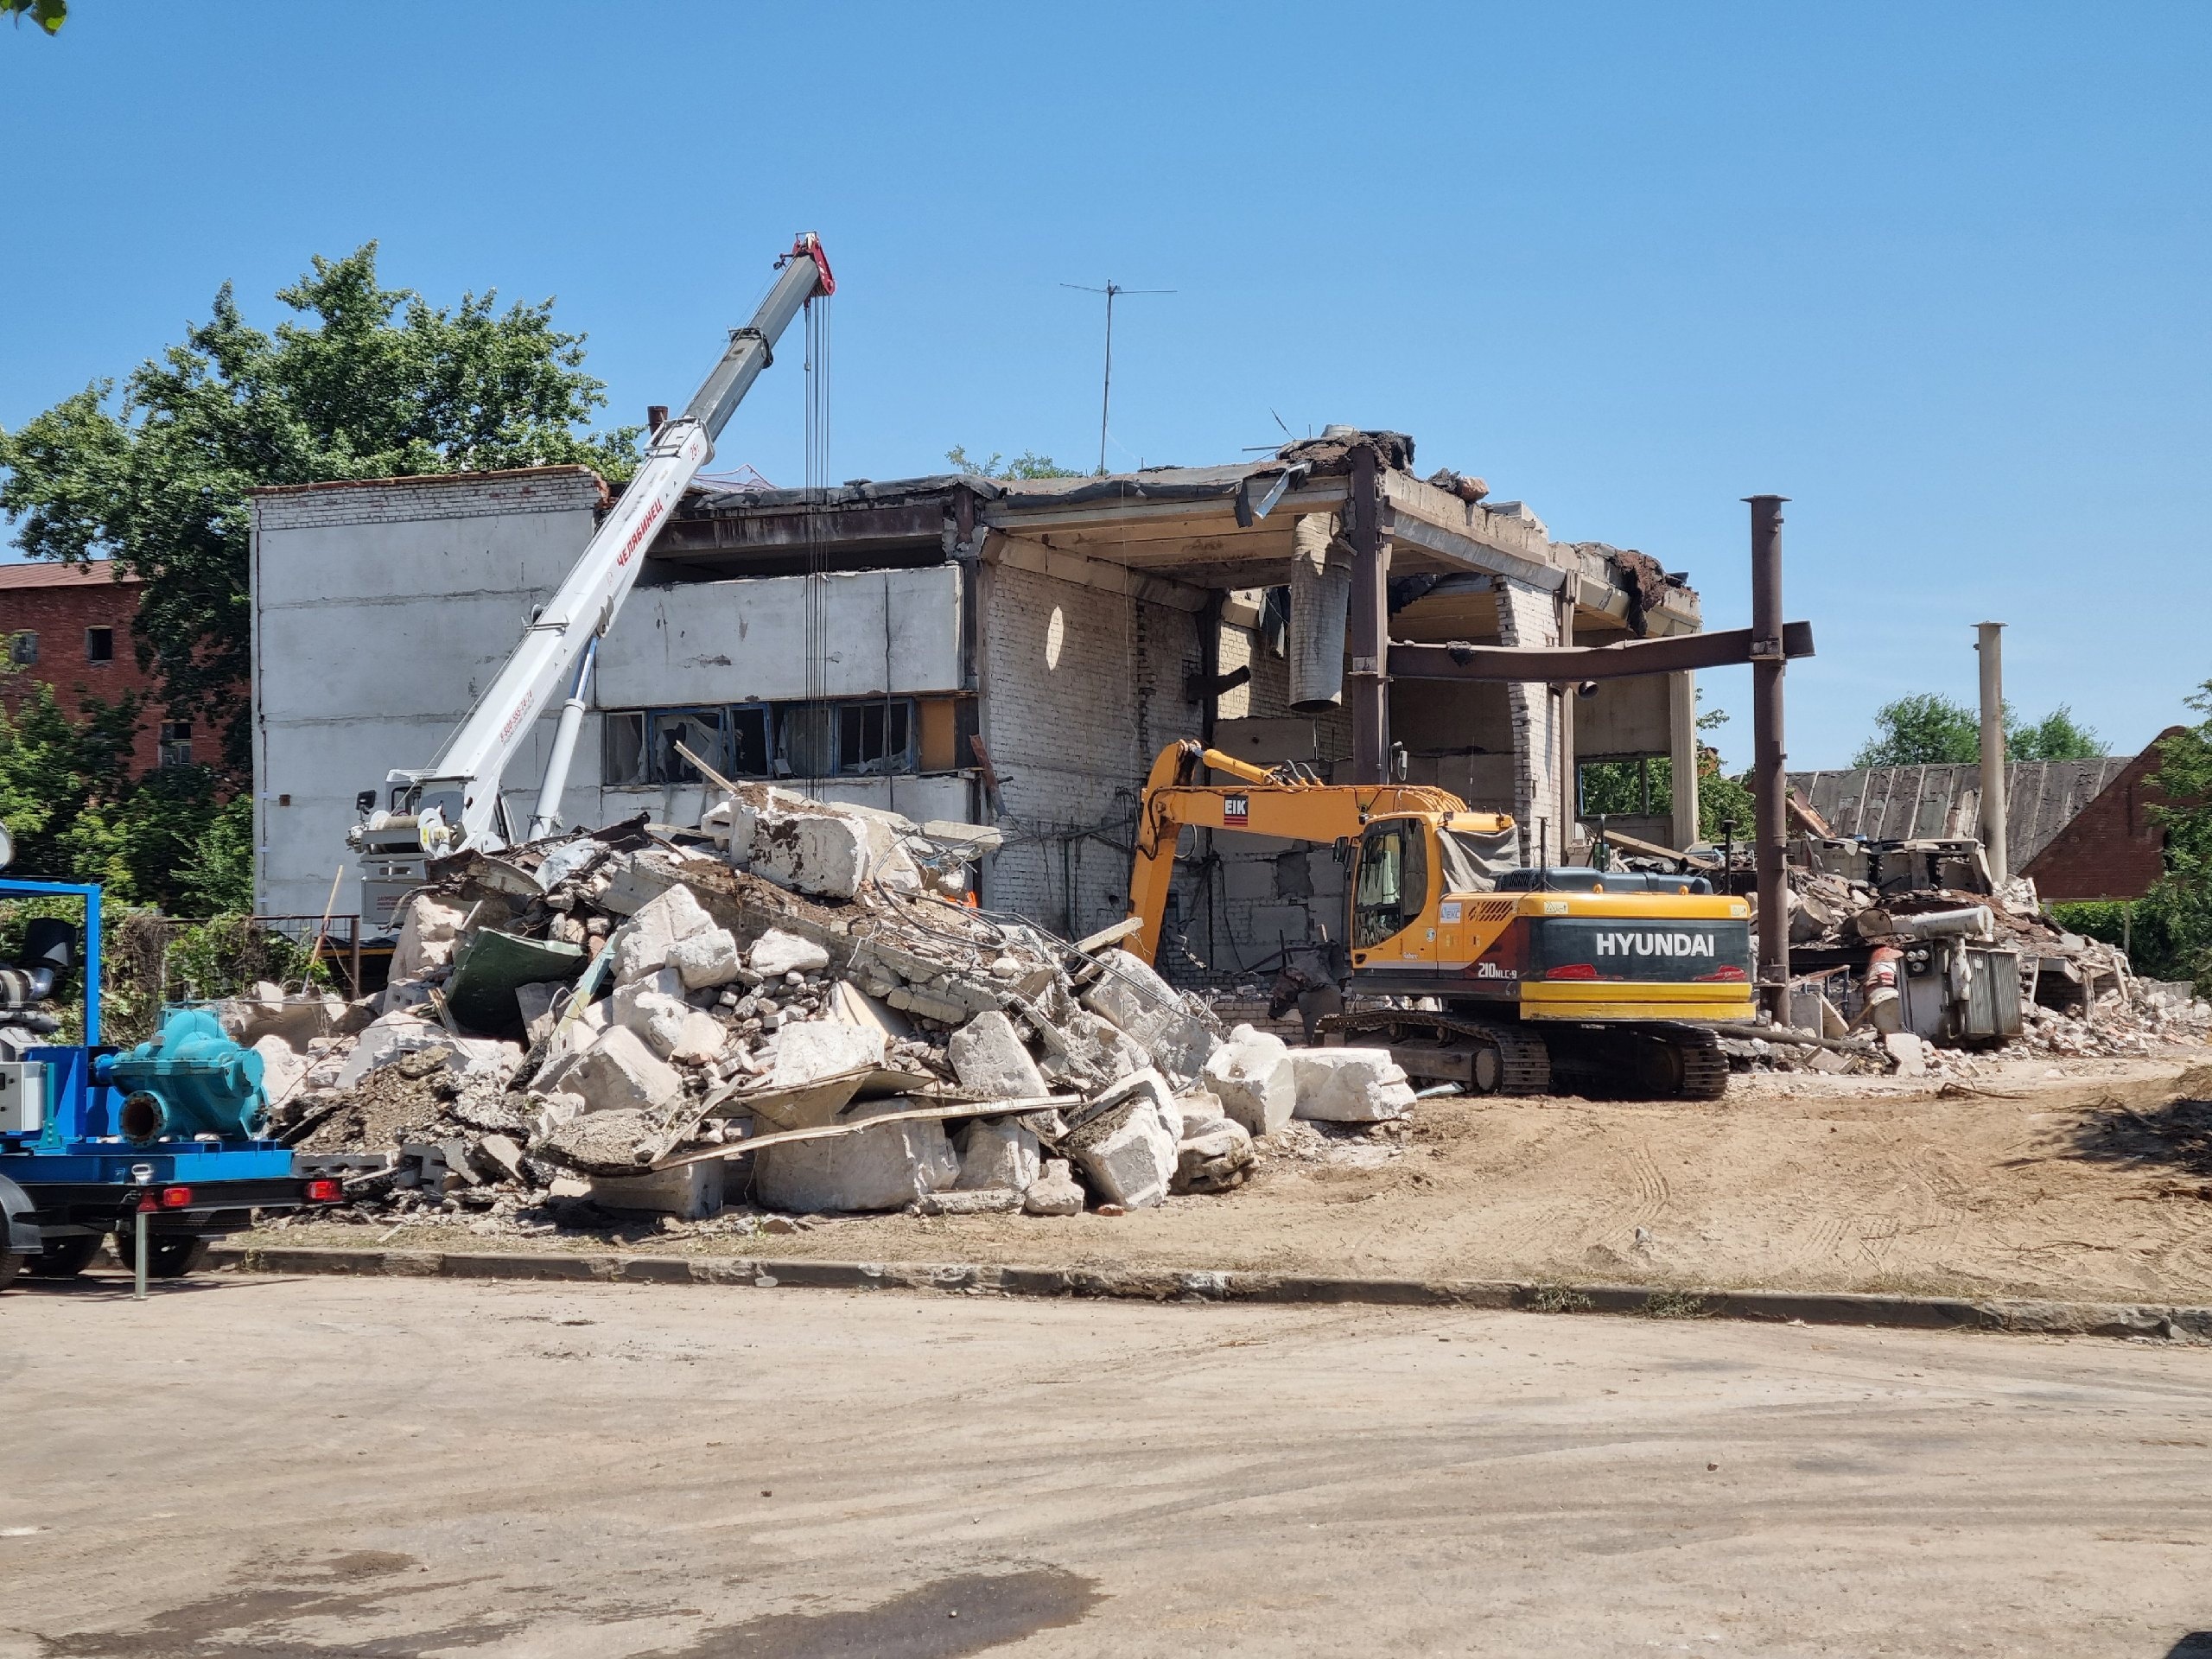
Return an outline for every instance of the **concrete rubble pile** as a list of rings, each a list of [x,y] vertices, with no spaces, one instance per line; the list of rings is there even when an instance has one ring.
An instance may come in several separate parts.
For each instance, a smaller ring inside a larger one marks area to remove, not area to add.
[[[2212,1033],[2212,1007],[2185,984],[2168,984],[2133,976],[2125,953],[2109,944],[2060,929],[2044,914],[2031,881],[2017,878],[1995,889],[1979,843],[1967,839],[1869,844],[1808,836],[1798,845],[1788,873],[1793,986],[1791,1027],[1826,1044],[1732,1036],[1725,1044],[1739,1067],[1973,1076],[1980,1068],[1965,1050],[2015,1050],[2065,1057],[2143,1057],[2166,1045],[2201,1045]],[[1903,1016],[1900,991],[1905,977],[1940,971],[1950,945],[1972,946],[2018,979],[2019,1031],[1999,1042],[1972,1033],[1915,1032]]]
[[[389,984],[372,999],[320,1001],[275,1030],[257,999],[225,1006],[226,1025],[264,1045],[279,1134],[315,1169],[345,1179],[359,1219],[473,1221],[480,1233],[603,1227],[626,1213],[708,1218],[750,1198],[762,1221],[872,1211],[1051,1216],[1149,1207],[1173,1195],[1228,1192],[1250,1178],[1258,1141],[1300,1117],[1327,1127],[1400,1124],[1414,1099],[1403,1074],[1381,1050],[1292,1051],[1273,1035],[1220,1023],[1122,949],[1084,950],[1023,921],[982,913],[944,895],[989,830],[906,819],[741,785],[693,835],[627,826],[442,861],[404,906]]]

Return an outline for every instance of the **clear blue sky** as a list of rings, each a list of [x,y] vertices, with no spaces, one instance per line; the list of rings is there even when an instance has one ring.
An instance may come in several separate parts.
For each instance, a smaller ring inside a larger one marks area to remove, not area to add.
[[[2212,7],[2045,5],[1053,6],[204,3],[78,0],[59,38],[0,29],[0,139],[10,161],[0,226],[0,425],[156,352],[230,279],[257,322],[308,257],[380,239],[385,279],[448,302],[468,288],[557,301],[624,420],[683,398],[796,229],[818,229],[836,265],[831,476],[893,477],[938,469],[950,444],[1096,461],[1100,315],[1064,281],[1178,290],[1124,302],[1118,330],[1114,464],[1205,463],[1334,420],[1409,430],[1424,467],[1450,463],[1534,505],[1557,536],[1639,547],[1693,575],[1713,626],[1745,620],[1746,493],[1788,493],[1789,613],[1815,621],[1821,654],[1789,674],[1792,765],[1844,764],[1881,701],[1911,690],[1974,695],[1973,623],[2007,620],[2010,693],[2031,715],[2064,701],[2122,751],[2145,742],[2212,672],[2208,190]],[[741,410],[721,451],[785,484],[801,477],[801,377],[791,353]],[[1732,762],[1748,759],[1748,690],[1740,670],[1707,677]]]

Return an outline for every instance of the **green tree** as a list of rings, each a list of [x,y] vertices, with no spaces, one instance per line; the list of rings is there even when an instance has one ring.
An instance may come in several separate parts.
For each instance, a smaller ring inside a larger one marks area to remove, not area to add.
[[[58,33],[66,19],[67,8],[67,0],[0,0],[0,10],[5,10],[19,26],[22,16],[29,16],[35,23],[49,35]]]
[[[959,472],[1000,480],[1014,480],[1084,476],[1078,470],[1060,467],[1050,457],[1027,450],[1012,461],[1002,462],[1001,454],[994,452],[988,461],[977,461],[968,456],[963,446],[957,445],[946,452],[945,460]]]
[[[1648,798],[1652,812],[1664,814],[1672,810],[1672,759],[1656,755],[1645,758],[1585,763],[1580,769],[1582,813],[1586,820],[1599,815],[1640,815]],[[1726,838],[1723,824],[1733,823],[1732,836],[1739,842],[1749,837],[1754,819],[1748,772],[1738,779],[1725,775],[1719,750],[1700,741],[1698,746],[1700,840],[1717,845]],[[1730,720],[1726,711],[1717,709],[1700,712],[1695,721],[1700,731],[1713,731]]]
[[[1971,765],[1980,759],[1980,716],[1976,709],[1939,694],[1917,694],[1892,700],[1875,713],[1876,734],[1859,749],[1852,764],[1859,767],[1929,764]],[[2062,705],[2035,724],[2024,724],[2009,701],[2002,708],[2008,760],[2019,761],[2084,759],[2105,753],[2098,734],[2075,721],[2068,705]]]
[[[602,383],[583,372],[583,336],[554,327],[551,301],[496,309],[496,293],[467,294],[454,308],[434,307],[412,290],[381,288],[373,241],[340,260],[314,259],[312,270],[276,296],[295,315],[267,334],[247,325],[226,283],[207,321],[130,375],[119,403],[103,379],[0,437],[0,510],[18,518],[15,543],[32,557],[76,563],[106,555],[145,583],[135,633],[141,662],[158,675],[166,702],[176,718],[204,719],[222,734],[221,770],[235,783],[250,771],[249,704],[239,693],[250,671],[249,491],[257,486],[579,462],[624,478],[637,464],[636,427],[589,435],[581,429],[605,400]]]

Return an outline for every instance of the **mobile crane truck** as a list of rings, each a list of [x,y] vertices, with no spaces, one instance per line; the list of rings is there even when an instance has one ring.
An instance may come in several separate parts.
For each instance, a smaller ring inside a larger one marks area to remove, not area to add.
[[[1605,871],[1586,867],[1516,868],[1511,857],[1516,827],[1509,816],[1474,810],[1444,789],[1409,785],[1329,785],[1295,764],[1264,769],[1185,739],[1162,750],[1151,769],[1139,810],[1130,905],[1137,929],[1123,946],[1150,963],[1159,946],[1179,833],[1185,826],[1335,844],[1348,861],[1344,983],[1351,1007],[1320,1021],[1324,1033],[1385,1044],[1410,1077],[1460,1083],[1475,1093],[1541,1094],[1555,1090],[1712,1100],[1726,1092],[1727,1062],[1707,1022],[1744,1022],[1754,1017],[1748,904],[1694,876]]]
[[[362,861],[362,915],[377,921],[395,920],[397,902],[424,880],[429,861],[467,851],[493,855],[517,842],[551,835],[559,826],[559,804],[581,728],[598,641],[611,626],[644,568],[644,556],[696,474],[713,456],[715,440],[762,370],[770,365],[776,341],[804,306],[835,293],[836,282],[817,236],[803,232],[778,262],[781,272],[748,326],[733,330],[725,350],[683,410],[652,432],[644,460],[556,592],[531,620],[516,646],[428,767],[390,770],[383,791],[360,791],[347,840]],[[529,824],[521,834],[511,821],[501,787],[504,772],[565,678],[569,680]]]
[[[56,1032],[60,1020],[44,1007],[76,958],[79,928],[66,917],[36,917],[28,923],[19,964],[0,966],[0,1025],[7,1037],[0,1061],[0,1290],[19,1276],[71,1277],[89,1266],[111,1232],[125,1262],[136,1262],[141,1276],[178,1277],[199,1266],[213,1238],[249,1227],[256,1217],[342,1200],[340,1181],[297,1175],[293,1152],[262,1134],[270,1104],[262,1086],[263,1057],[235,1042],[206,1009],[170,1008],[152,1039],[124,1050],[101,1042],[99,886],[0,877],[0,898],[81,900],[83,913],[82,1043],[49,1046],[31,1039]],[[7,836],[0,830],[0,867],[10,861]]]

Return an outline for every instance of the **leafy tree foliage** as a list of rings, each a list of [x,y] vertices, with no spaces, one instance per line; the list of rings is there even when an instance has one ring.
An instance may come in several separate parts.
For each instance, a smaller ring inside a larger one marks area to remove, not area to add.
[[[1975,708],[1937,694],[1919,694],[1892,700],[1876,712],[1876,734],[1859,749],[1852,764],[1860,767],[1924,764],[1971,765],[1980,759],[1980,716]],[[2019,761],[2087,759],[2105,753],[2099,734],[2075,721],[2069,706],[2063,704],[2036,723],[2024,724],[2008,701],[2003,709],[2008,760]]]
[[[0,12],[4,12],[20,25],[21,19],[27,16],[48,35],[58,33],[67,17],[67,0],[0,0]]]
[[[959,472],[996,480],[1027,480],[1083,476],[1079,470],[1060,467],[1050,457],[1027,450],[1010,461],[1003,461],[999,452],[994,452],[987,461],[977,461],[968,455],[963,446],[957,445],[946,452],[945,460]]]
[[[210,318],[129,377],[119,402],[103,379],[0,437],[0,510],[18,518],[15,543],[32,557],[76,563],[106,555],[146,584],[135,634],[141,662],[157,674],[174,716],[206,721],[223,734],[223,772],[237,782],[250,770],[249,709],[239,691],[250,670],[249,491],[257,486],[579,462],[622,478],[637,465],[636,427],[585,435],[580,429],[605,402],[602,383],[583,372],[583,337],[553,327],[550,301],[497,309],[495,293],[465,295],[456,308],[434,307],[412,290],[381,287],[373,241],[342,259],[315,258],[311,270],[276,296],[295,315],[267,334],[248,326],[227,283],[216,294]]]
[[[140,716],[135,699],[91,706],[84,720],[72,720],[42,684],[26,697],[14,719],[0,712],[0,817],[16,839],[15,873],[52,880],[100,882],[117,902],[148,904],[191,915],[251,909],[251,797],[228,791],[218,772],[208,766],[164,767],[133,779],[128,764]]]
[[[1597,815],[1641,815],[1647,794],[1652,812],[1663,815],[1672,810],[1672,760],[1664,755],[1643,759],[1584,763],[1580,772],[1584,818],[1594,820]],[[1700,840],[1717,845],[1725,839],[1724,824],[1732,823],[1734,838],[1740,842],[1749,837],[1754,822],[1748,772],[1733,779],[1724,774],[1718,749],[1701,742],[1698,746]],[[1695,721],[1700,730],[1714,730],[1729,721],[1727,712],[1718,709],[1700,712]]]

